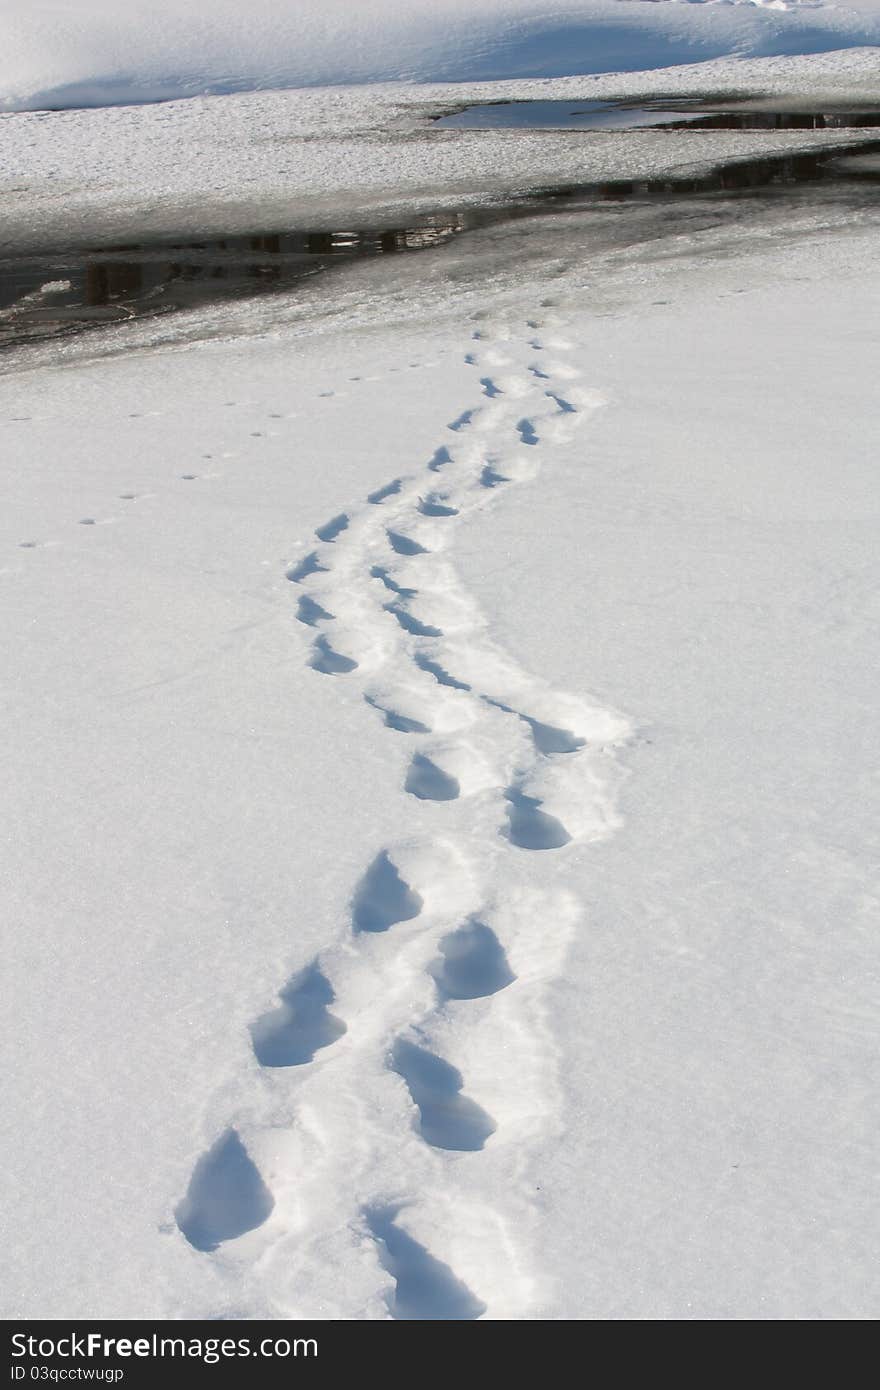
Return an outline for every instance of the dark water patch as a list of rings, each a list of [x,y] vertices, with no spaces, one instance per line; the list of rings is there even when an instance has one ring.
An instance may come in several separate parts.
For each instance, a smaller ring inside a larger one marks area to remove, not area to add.
[[[880,110],[870,108],[810,110],[774,109],[751,102],[722,104],[679,98],[638,103],[623,101],[533,100],[479,104],[436,118],[435,125],[458,129],[515,129],[582,130],[619,132],[654,127],[672,129],[756,131],[765,130],[831,130],[871,128],[880,126]]]

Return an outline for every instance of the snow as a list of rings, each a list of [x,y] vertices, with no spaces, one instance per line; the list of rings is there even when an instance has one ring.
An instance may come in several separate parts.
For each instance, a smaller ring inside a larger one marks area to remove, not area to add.
[[[600,241],[576,212],[488,228],[433,253],[356,266],[285,297],[114,330],[7,362],[0,384],[4,460],[2,639],[11,664],[4,710],[7,1103],[2,1120],[5,1317],[869,1318],[877,1314],[871,1144],[876,600],[876,447],[864,406],[872,391],[878,243],[870,209],[797,201],[688,217],[638,246]]]
[[[15,110],[133,103],[246,90],[389,81],[469,81],[652,69],[720,57],[814,53],[878,44],[880,29],[877,0],[859,0],[853,5],[676,4],[626,0],[427,0],[402,6],[383,0],[319,0],[252,0],[245,8],[231,0],[130,0],[123,9],[113,0],[0,0],[4,39],[0,61],[0,108]]]

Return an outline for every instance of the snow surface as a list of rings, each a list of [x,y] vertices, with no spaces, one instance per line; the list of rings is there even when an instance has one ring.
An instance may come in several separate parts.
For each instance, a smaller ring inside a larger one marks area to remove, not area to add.
[[[2,1308],[5,1317],[868,1318],[878,1315],[872,1118],[875,1037],[877,546],[875,383],[878,249],[870,209],[780,198],[771,204],[695,206],[662,236],[598,250],[591,221],[575,214],[496,226],[428,254],[360,265],[286,297],[145,323],[7,361],[0,383],[4,470],[0,531],[5,694],[4,1045]]]
[[[651,69],[719,57],[814,53],[880,43],[878,0],[859,0],[855,6],[671,4],[626,0],[412,0],[406,5],[379,0],[254,0],[244,6],[233,0],[128,0],[123,7],[113,0],[0,0],[0,108],[13,110],[122,104],[246,90],[385,81],[468,81]]]

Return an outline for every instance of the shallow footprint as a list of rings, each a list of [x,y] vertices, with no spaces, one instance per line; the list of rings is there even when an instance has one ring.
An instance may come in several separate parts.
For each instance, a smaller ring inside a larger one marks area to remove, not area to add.
[[[411,538],[389,529],[386,533],[390,546],[395,553],[405,556],[414,556],[420,554],[428,553],[425,547]]]
[[[442,938],[439,944],[441,958],[432,964],[430,971],[434,978],[441,1000],[467,1000],[486,997],[498,992],[517,979],[510,967],[505,953],[495,933],[481,921],[472,918],[455,931]]]
[[[349,517],[345,514],[340,514],[315,530],[315,534],[318,539],[325,543],[333,542],[337,536],[347,529],[349,525]]]
[[[318,558],[317,553],[313,551],[287,570],[286,577],[290,582],[299,583],[305,578],[314,573],[327,572],[327,567],[321,564]]]
[[[472,1152],[482,1150],[486,1141],[496,1129],[495,1122],[480,1106],[461,1093],[464,1079],[458,1070],[431,1052],[400,1038],[392,1050],[391,1067],[403,1079],[420,1114],[419,1130],[423,1138],[434,1147],[455,1151]]]
[[[301,1065],[311,1062],[316,1052],[329,1046],[347,1032],[346,1024],[327,1010],[335,998],[332,986],[314,962],[303,971],[298,972],[280,992],[281,1007],[261,1016],[250,1028],[255,1055],[260,1064],[266,1067],[283,1067]]]
[[[414,756],[405,781],[405,790],[419,799],[437,801],[445,801],[457,799],[460,794],[460,785],[457,779],[445,773],[439,768],[425,755],[417,753]]]
[[[175,1211],[176,1224],[192,1246],[201,1251],[213,1251],[221,1244],[261,1225],[273,1210],[274,1200],[235,1130],[226,1131],[197,1163],[192,1175],[187,1193]]]
[[[352,922],[355,933],[367,932],[376,933],[387,931],[392,925],[418,917],[424,900],[405,883],[386,851],[382,851],[373,861],[358,884],[352,903]]]
[[[379,1249],[380,1263],[395,1280],[396,1289],[388,1304],[392,1320],[475,1320],[487,1309],[455,1275],[449,1266],[436,1259],[424,1247],[395,1224],[399,1208],[369,1208],[364,1214],[367,1226]]]
[[[530,728],[535,746],[538,752],[545,755],[565,754],[577,751],[585,746],[585,740],[564,729],[542,723],[525,715],[519,716]]]
[[[320,621],[332,619],[334,615],[330,613],[308,595],[302,595],[298,600],[296,618],[303,624],[314,627]]]
[[[560,848],[569,843],[572,838],[558,819],[540,810],[541,800],[527,796],[516,788],[511,788],[504,794],[509,804],[507,812],[509,821],[508,838],[517,847],[533,851],[540,851]]]

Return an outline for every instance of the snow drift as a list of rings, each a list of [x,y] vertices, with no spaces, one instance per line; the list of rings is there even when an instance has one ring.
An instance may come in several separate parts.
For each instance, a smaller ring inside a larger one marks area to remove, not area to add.
[[[607,0],[413,0],[405,7],[381,0],[252,0],[246,7],[228,0],[132,0],[123,8],[112,0],[0,0],[0,107],[9,111],[138,103],[212,93],[395,80],[462,81],[642,70],[726,56],[758,56],[812,53],[880,43],[880,8],[875,0],[858,0],[858,8],[741,4],[668,4]]]

